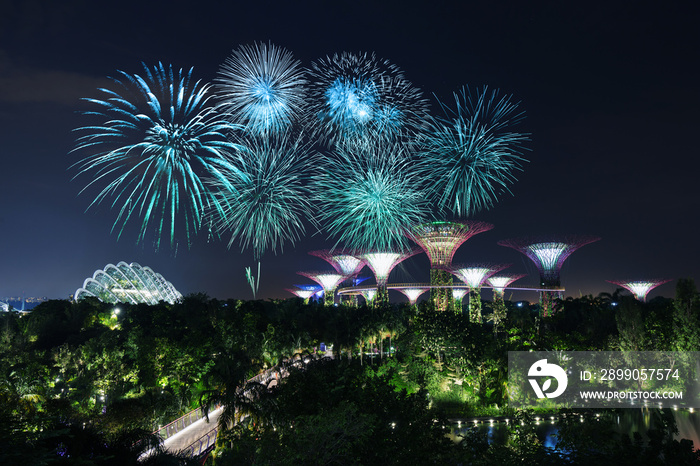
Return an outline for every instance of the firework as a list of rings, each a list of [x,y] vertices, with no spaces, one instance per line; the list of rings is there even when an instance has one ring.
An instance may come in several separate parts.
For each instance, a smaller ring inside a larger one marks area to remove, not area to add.
[[[278,245],[281,249],[286,241],[293,244],[305,233],[304,220],[312,220],[309,189],[306,185],[306,174],[315,161],[315,156],[300,139],[281,135],[276,137],[248,138],[245,144],[247,149],[240,154],[240,167],[223,171],[226,180],[214,183],[218,190],[214,195],[217,201],[213,213],[217,219],[215,223],[218,231],[230,233],[229,249],[238,238],[242,249],[252,247],[256,257],[260,257],[268,248],[276,252]],[[231,160],[233,165],[238,160]]]
[[[419,129],[423,126],[428,110],[428,104],[420,90],[414,87],[397,67],[386,60],[377,59],[374,54],[353,54],[345,52],[312,63],[312,68],[309,72],[312,82],[310,94],[310,114],[316,135],[332,145],[341,140],[375,138],[383,140],[401,138],[407,141]]]
[[[456,215],[465,217],[475,212],[492,207],[504,191],[509,192],[508,186],[515,181],[514,172],[521,169],[523,145],[530,137],[524,133],[514,132],[509,129],[523,118],[523,113],[518,111],[518,103],[512,103],[509,96],[499,96],[498,91],[489,92],[485,88],[473,95],[466,89],[454,94],[456,108],[452,109],[440,102],[446,116],[430,119],[430,129],[424,133],[421,155],[421,173],[432,185],[432,198],[439,207],[450,211]]]
[[[251,132],[261,134],[284,131],[303,114],[305,102],[305,91],[306,79],[299,61],[294,59],[291,53],[284,49],[263,43],[257,43],[252,45],[244,45],[235,50],[221,67],[216,81],[218,90],[222,99],[221,108],[229,113],[233,121],[245,126]]]
[[[192,68],[188,73],[159,64],[151,69],[144,65],[144,76],[120,72],[117,78],[111,78],[117,90],[99,89],[105,96],[101,99],[84,99],[98,108],[86,113],[101,120],[97,125],[81,127],[76,130],[84,135],[77,137],[75,151],[90,152],[83,160],[74,165],[80,170],[77,176],[88,172],[93,178],[81,192],[93,186],[104,186],[89,206],[91,207],[111,198],[111,207],[120,209],[112,230],[118,229],[120,238],[126,224],[133,216],[142,219],[137,242],[143,241],[148,231],[154,229],[156,250],[160,245],[162,235],[168,236],[172,247],[177,246],[176,235],[177,225],[183,224],[187,241],[200,229],[204,210],[212,205],[213,200],[202,179],[207,178],[224,181],[223,171],[227,170],[234,176],[240,175],[224,156],[240,147],[226,139],[229,133],[240,128],[223,119],[211,105],[210,85],[192,81]]]
[[[412,226],[422,222],[427,218],[429,210],[425,195],[415,171],[400,144],[383,145],[341,146],[336,152],[332,160],[328,160],[325,167],[315,178],[315,190],[320,222],[333,237],[351,249],[363,251],[405,249],[408,242],[405,231]]]

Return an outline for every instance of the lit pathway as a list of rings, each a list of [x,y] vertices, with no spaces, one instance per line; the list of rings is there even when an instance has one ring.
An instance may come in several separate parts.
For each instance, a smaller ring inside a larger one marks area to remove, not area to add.
[[[189,447],[206,435],[209,432],[217,427],[219,418],[224,408],[220,407],[209,413],[209,421],[204,418],[198,420],[174,435],[166,439],[163,443],[165,450],[173,453],[181,451]]]

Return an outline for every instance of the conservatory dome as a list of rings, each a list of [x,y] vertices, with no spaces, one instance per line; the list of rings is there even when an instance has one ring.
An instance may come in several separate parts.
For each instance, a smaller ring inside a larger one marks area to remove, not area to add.
[[[163,301],[172,304],[183,297],[170,282],[166,281],[161,274],[154,272],[150,267],[143,267],[137,263],[128,264],[122,261],[116,265],[108,264],[104,269],[95,271],[92,277],[85,280],[82,287],[75,291],[75,301],[85,297],[95,297],[104,302],[113,303],[117,302],[136,304],[140,303],[153,304]]]

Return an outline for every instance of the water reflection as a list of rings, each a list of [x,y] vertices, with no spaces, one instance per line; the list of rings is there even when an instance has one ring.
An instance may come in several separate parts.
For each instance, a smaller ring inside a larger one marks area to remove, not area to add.
[[[654,421],[653,410],[646,408],[620,410],[615,416],[616,431],[623,434],[631,435],[638,432],[645,437],[648,430],[654,427]],[[481,421],[477,423],[471,422],[461,422],[453,426],[452,439],[459,442],[461,436],[465,435],[468,429],[476,429],[485,436],[489,444],[503,445],[507,442],[510,425],[501,419],[497,422]],[[677,426],[678,434],[674,436],[676,440],[689,439],[693,441],[696,450],[700,449],[700,413],[690,410],[678,410],[672,412]],[[545,447],[555,449],[557,445],[557,436],[559,429],[555,421],[549,418],[545,418],[539,421],[535,421],[535,431],[539,439]],[[590,416],[585,422],[596,422]]]

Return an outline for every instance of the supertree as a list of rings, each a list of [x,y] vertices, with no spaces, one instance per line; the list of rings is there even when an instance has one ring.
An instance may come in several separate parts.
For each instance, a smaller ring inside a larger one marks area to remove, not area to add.
[[[364,261],[356,256],[354,251],[338,249],[339,250],[322,250],[310,251],[309,254],[320,258],[328,262],[339,273],[343,275],[348,279],[353,279],[365,265]],[[351,305],[357,305],[357,295],[343,295],[339,295],[343,303]]]
[[[303,299],[305,304],[308,304],[310,297],[314,295],[314,294],[319,290],[307,287],[301,288],[285,289],[298,297]]]
[[[465,295],[469,292],[469,288],[452,288],[452,291],[451,295],[454,302],[453,304],[454,310],[457,314],[461,314],[463,309],[463,299]]]
[[[416,225],[407,232],[408,237],[418,244],[427,254],[431,263],[430,279],[431,289],[431,298],[436,310],[444,311],[453,307],[453,295],[449,288],[442,288],[453,284],[453,278],[449,270],[452,265],[452,260],[456,251],[462,244],[475,235],[492,229],[493,225],[489,223],[469,220],[459,222],[437,221]]]
[[[373,303],[377,293],[377,288],[372,288],[368,289],[360,290],[360,293],[364,298],[368,306],[369,305],[373,304]]]
[[[554,300],[561,297],[561,290],[555,290],[561,287],[560,274],[561,268],[565,260],[575,251],[585,245],[599,240],[599,237],[584,235],[567,235],[561,236],[551,235],[543,237],[526,237],[499,241],[498,245],[509,247],[519,251],[524,254],[534,262],[540,273],[540,287],[544,290],[540,291],[540,303],[543,317],[550,316],[554,309]]]
[[[97,108],[84,113],[100,120],[96,125],[80,127],[74,150],[90,153],[76,165],[79,171],[76,177],[88,172],[91,179],[81,193],[93,186],[104,186],[91,203],[90,208],[110,198],[111,207],[120,209],[112,229],[118,228],[119,238],[131,217],[141,217],[141,224],[137,242],[142,242],[150,228],[155,232],[154,246],[158,250],[163,234],[167,235],[173,248],[177,247],[176,232],[183,228],[188,247],[192,236],[201,228],[204,212],[216,203],[203,179],[211,179],[223,184],[243,176],[226,156],[242,148],[229,140],[229,134],[241,128],[227,121],[213,106],[211,86],[192,79],[192,69],[186,72],[159,63],[151,69],[144,64],[144,76],[118,71],[117,77],[111,79],[116,89],[99,89],[105,97],[85,100]]]
[[[365,261],[358,257],[354,251],[339,249],[337,250],[318,250],[310,251],[309,254],[320,258],[326,261],[339,273],[347,277],[355,277],[365,265]]]
[[[276,251],[277,247],[283,248],[285,242],[295,243],[305,232],[304,221],[313,220],[313,212],[310,200],[311,192],[307,180],[307,174],[318,158],[300,138],[285,134],[266,137],[249,137],[245,140],[247,149],[239,153],[237,158],[230,161],[233,168],[222,170],[226,180],[215,182],[216,209],[212,211],[217,231],[230,234],[229,249],[237,239],[243,250],[251,246],[257,259],[268,249]],[[232,169],[243,174],[237,177]]]
[[[243,125],[252,133],[265,134],[285,131],[303,117],[306,98],[305,87],[307,83],[304,71],[299,61],[294,59],[291,52],[271,44],[256,43],[252,45],[244,45],[233,51],[231,55],[220,68],[219,76],[215,82],[221,101],[219,105],[222,110],[229,113],[233,122]]]
[[[493,207],[502,192],[509,192],[508,186],[515,181],[514,172],[521,169],[525,141],[529,140],[529,134],[511,131],[510,127],[520,122],[524,114],[518,110],[518,103],[512,103],[510,96],[499,96],[498,90],[490,92],[485,88],[473,94],[464,87],[461,92],[454,94],[456,109],[449,108],[446,104],[440,103],[446,116],[430,118],[430,127],[423,133],[422,148],[420,152],[420,169],[424,180],[429,181],[431,188],[431,197],[438,206],[460,217],[465,217],[475,212]]]
[[[314,178],[315,202],[317,206],[319,221],[331,236],[337,238],[336,245],[341,243],[354,250],[385,250],[406,249],[408,242],[404,232],[414,225],[424,222],[430,213],[426,197],[403,145],[391,143],[378,145],[341,145],[335,152],[333,158],[325,161],[325,165]]]
[[[525,274],[502,274],[504,275],[492,276],[487,279],[488,283],[493,287],[493,318],[492,316],[494,333],[497,333],[499,326],[507,318],[507,309],[504,298],[504,291],[506,287],[515,281],[525,276]]]
[[[480,323],[482,319],[481,310],[481,300],[480,293],[483,282],[492,275],[505,268],[509,267],[509,264],[502,264],[498,265],[492,264],[471,264],[466,266],[456,266],[451,272],[459,277],[470,288],[469,293],[469,317],[471,322]]]
[[[323,288],[324,294],[324,304],[327,306],[334,306],[335,291],[339,283],[340,283],[346,278],[342,275],[337,273],[317,272],[297,272],[298,274],[306,277],[318,283]]]
[[[362,53],[358,54],[344,52],[313,62],[309,71],[310,85],[309,112],[314,134],[331,146],[340,141],[372,139],[400,139],[407,143],[411,142],[415,133],[422,128],[428,114],[428,102],[422,97],[422,93],[409,82],[398,68],[387,60],[379,59],[373,54]]]
[[[369,252],[358,256],[363,259],[374,273],[377,286],[377,293],[373,300],[374,306],[381,306],[389,303],[387,285],[388,277],[394,267],[404,260],[419,253],[420,249],[414,249],[406,252]]]
[[[645,280],[607,280],[608,282],[624,288],[631,292],[638,301],[646,302],[647,294],[653,289],[672,280],[670,279],[649,279]]]
[[[408,287],[393,288],[405,295],[409,299],[409,303],[411,306],[415,306],[419,297],[424,293],[430,289],[428,287],[412,286],[406,286]]]

